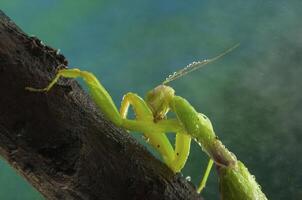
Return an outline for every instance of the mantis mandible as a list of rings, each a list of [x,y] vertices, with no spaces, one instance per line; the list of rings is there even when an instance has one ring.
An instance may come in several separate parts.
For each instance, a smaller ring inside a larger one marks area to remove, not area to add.
[[[201,182],[197,189],[198,194],[202,191],[205,186],[208,177],[213,164],[217,166],[219,181],[220,195],[222,200],[266,200],[267,198],[254,178],[241,161],[237,160],[236,156],[227,149],[218,138],[215,133],[211,121],[205,115],[196,111],[192,105],[185,99],[176,95],[174,89],[166,84],[190,72],[206,65],[220,58],[231,51],[239,45],[236,45],[213,58],[200,61],[194,62],[170,76],[161,84],[148,92],[145,98],[145,100],[134,93],[128,93],[123,97],[119,112],[111,97],[107,91],[92,73],[74,68],[75,69],[60,69],[54,78],[47,87],[40,89],[26,87],[27,90],[34,92],[47,92],[54,86],[60,77],[71,78],[82,78],[87,85],[90,94],[97,107],[101,110],[107,119],[117,126],[130,131],[137,131],[143,133],[148,143],[159,152],[167,166],[175,173],[180,172],[184,166],[189,155],[191,139],[194,139],[202,148],[202,149],[210,158]],[[172,132],[176,134],[175,145],[174,149],[166,135],[167,132]],[[127,119],[128,108],[132,105],[135,115],[135,119]],[[169,111],[173,112],[176,117],[171,119],[166,118]]]

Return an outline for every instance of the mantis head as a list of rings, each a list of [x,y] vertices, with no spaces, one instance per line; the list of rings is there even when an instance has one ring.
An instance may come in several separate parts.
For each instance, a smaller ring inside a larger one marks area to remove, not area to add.
[[[169,110],[169,104],[173,97],[175,92],[174,89],[168,86],[164,85],[159,85],[147,93],[146,97],[145,99],[147,103],[153,114],[155,122],[161,120],[165,118],[167,113]]]

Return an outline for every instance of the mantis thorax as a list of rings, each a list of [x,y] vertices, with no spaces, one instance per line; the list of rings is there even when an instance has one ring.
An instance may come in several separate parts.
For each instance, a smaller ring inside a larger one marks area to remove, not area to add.
[[[167,113],[169,110],[169,104],[174,96],[175,91],[174,90],[174,89],[168,86],[162,84],[149,91],[146,96],[145,99],[147,103],[153,114],[154,120],[156,122],[161,120],[165,118]]]

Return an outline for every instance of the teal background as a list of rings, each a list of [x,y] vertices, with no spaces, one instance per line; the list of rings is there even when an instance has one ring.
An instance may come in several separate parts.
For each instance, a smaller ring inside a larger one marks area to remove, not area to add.
[[[163,81],[167,75],[195,60],[212,57],[239,42],[241,46],[231,53],[218,61],[171,84],[178,94],[189,100],[196,109],[206,114],[212,121],[216,132],[226,146],[242,160],[256,177],[269,199],[302,199],[302,136],[301,105],[302,95],[301,91],[302,81],[302,11],[302,1],[296,0],[283,1],[279,0],[254,0],[248,1],[240,0],[228,1],[208,0],[192,1],[128,0],[111,1],[33,0],[24,1],[18,0],[1,0],[0,8],[18,24],[26,33],[35,35],[52,47],[59,48],[68,59],[71,66],[77,66],[95,73],[112,95],[115,101],[119,105],[122,95],[129,91],[135,92],[143,96],[147,91]],[[0,161],[0,199],[11,200],[20,200],[44,199],[30,185],[3,161]],[[198,184],[208,159],[194,143],[187,166],[183,171],[184,176],[191,176],[193,183]],[[217,176],[213,171],[203,195],[206,199],[218,199]]]

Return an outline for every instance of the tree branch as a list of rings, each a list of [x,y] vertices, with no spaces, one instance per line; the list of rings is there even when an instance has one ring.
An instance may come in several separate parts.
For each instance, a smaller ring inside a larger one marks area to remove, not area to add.
[[[74,80],[62,79],[49,93],[34,93],[23,90],[25,86],[41,87],[47,85],[54,76],[58,65],[67,63],[63,55],[56,54],[56,50],[42,44],[38,38],[26,36],[4,13],[0,11],[0,89],[1,93],[0,102],[0,153],[7,161],[11,165],[48,199],[75,199],[79,200],[102,199],[201,199],[196,193],[192,185],[179,176],[173,174],[166,166],[156,159],[143,147],[126,132],[114,126],[103,118],[102,114],[96,109],[93,103]]]

